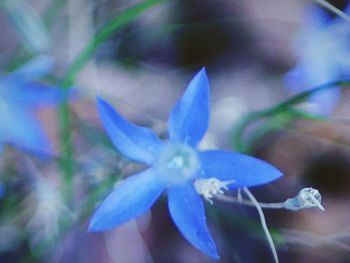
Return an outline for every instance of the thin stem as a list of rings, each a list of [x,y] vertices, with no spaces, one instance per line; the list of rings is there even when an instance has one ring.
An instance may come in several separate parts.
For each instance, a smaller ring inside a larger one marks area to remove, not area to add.
[[[269,244],[274,258],[275,263],[279,263],[279,261],[276,249],[271,235],[267,226],[267,225],[264,213],[261,207],[261,206],[254,196],[249,190],[249,189],[245,187],[243,190],[247,195],[251,201],[255,206],[258,212],[263,229]]]
[[[229,196],[221,194],[219,194],[215,196],[216,199],[224,202],[240,204],[250,206],[256,206],[255,203],[250,200],[245,199],[237,197]],[[284,209],[284,202],[272,203],[267,203],[259,202],[259,206],[260,204],[261,208],[272,209]]]
[[[242,201],[242,188],[238,188],[237,191],[237,201],[240,202]]]
[[[120,14],[114,19],[106,25],[103,28],[88,44],[71,65],[67,71],[64,82],[64,85],[66,88],[74,84],[76,77],[80,72],[91,57],[94,53],[98,46],[111,37],[114,33],[118,31],[128,24],[133,20],[140,14],[145,11],[158,4],[166,0],[146,0],[124,11]]]
[[[247,147],[244,143],[243,137],[245,129],[254,121],[258,119],[266,117],[264,112],[252,112],[250,113],[249,113],[243,118],[241,120],[238,124],[236,129],[234,130],[233,135],[233,141],[234,147],[237,151],[242,152],[246,152],[248,151]]]
[[[336,81],[330,82],[323,84],[311,89],[298,94],[289,99],[286,100],[269,109],[262,111],[267,115],[271,114],[271,113],[276,111],[280,112],[290,108],[290,107],[302,102],[306,99],[312,95],[316,93],[324,90],[337,88],[346,86],[350,84],[350,80],[339,80],[341,81]]]
[[[318,117],[305,113],[304,115],[299,111],[294,110],[292,107],[304,101],[309,97],[314,94],[320,92],[324,90],[348,86],[350,84],[350,80],[344,80],[342,81],[336,81],[327,83],[316,87],[298,94],[270,108],[264,110],[251,112],[244,116],[241,120],[237,127],[233,132],[233,144],[236,150],[240,152],[249,152],[249,147],[245,145],[244,140],[244,134],[246,129],[254,122],[258,120],[262,120],[269,117],[290,112],[296,117],[301,118],[315,119]],[[322,119],[321,117],[318,119]]]
[[[71,121],[70,108],[68,102],[64,102],[59,106],[58,111],[59,136],[60,142],[60,153],[64,158],[60,160],[59,164],[63,174],[63,178],[65,183],[64,195],[67,202],[69,204],[73,197],[73,178],[75,167],[73,156],[74,155],[73,146],[71,135]]]
[[[146,1],[139,3],[124,11],[106,25],[103,28],[87,45],[84,49],[73,62],[68,69],[65,75],[62,85],[63,89],[70,89],[75,82],[77,76],[93,55],[98,46],[137,17],[137,15],[166,0],[146,0]],[[61,156],[65,157],[63,161],[59,163],[64,176],[65,184],[65,195],[68,202],[72,200],[73,192],[73,185],[72,187],[74,173],[73,148],[73,143],[71,137],[70,108],[67,100],[60,105],[58,113],[59,113],[59,123],[60,145]]]
[[[350,22],[350,16],[345,13],[328,2],[324,0],[313,0],[322,6],[326,8],[335,14],[341,17],[347,21],[348,22]]]

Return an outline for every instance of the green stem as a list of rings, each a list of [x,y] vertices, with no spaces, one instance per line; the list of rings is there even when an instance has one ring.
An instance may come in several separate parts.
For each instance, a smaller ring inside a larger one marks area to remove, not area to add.
[[[106,25],[104,27],[90,42],[86,47],[79,55],[71,65],[67,72],[65,79],[64,86],[67,87],[71,86],[73,84],[76,77],[94,53],[98,46],[109,38],[115,33],[127,25],[138,16],[138,15],[156,5],[167,0],[146,0],[146,1],[139,3],[128,9],[123,12],[118,16]]]
[[[249,147],[245,145],[244,140],[244,134],[247,128],[255,121],[264,119],[269,117],[278,115],[282,115],[289,112],[296,117],[300,118],[304,117],[308,119],[322,119],[322,117],[306,113],[293,109],[293,106],[305,101],[308,98],[316,93],[326,90],[335,88],[344,87],[350,85],[350,80],[345,80],[343,81],[337,81],[324,84],[298,94],[270,108],[264,110],[251,112],[244,116],[241,120],[237,127],[233,132],[233,144],[236,150],[240,152],[248,152]]]
[[[330,89],[338,88],[340,87],[344,87],[350,85],[350,80],[346,80],[342,81],[337,81],[331,82],[321,85],[318,86],[314,88],[303,92],[296,95],[291,98],[286,100],[279,104],[271,108],[264,111],[266,116],[270,115],[275,112],[280,112],[288,110],[293,106],[302,102],[303,102],[312,95],[316,94],[315,93]]]
[[[132,21],[137,18],[138,15],[158,4],[166,0],[147,0],[135,5],[119,14],[117,17],[104,26],[102,30],[89,42],[85,48],[71,64],[66,73],[62,85],[63,88],[68,90],[75,82],[77,76],[93,55],[98,46],[108,39],[114,34]],[[68,102],[66,101],[60,105],[59,110],[60,147],[61,154],[64,158],[60,163],[60,165],[65,183],[65,196],[68,203],[72,200],[73,194],[73,188],[72,184],[74,172],[73,149],[73,145],[71,137],[70,110]]]
[[[73,196],[73,180],[74,170],[73,149],[73,145],[71,137],[71,127],[70,123],[71,119],[70,112],[70,108],[68,102],[64,102],[59,106],[58,111],[59,132],[60,146],[60,150],[62,158],[59,163],[63,174],[63,178],[65,183],[64,196],[68,204],[72,200]]]
[[[246,129],[252,122],[261,118],[265,117],[265,116],[264,112],[260,112],[256,111],[258,112],[251,112],[244,116],[238,124],[236,129],[233,132],[233,144],[235,149],[239,152],[245,153],[248,152],[248,148],[244,143],[243,136]]]

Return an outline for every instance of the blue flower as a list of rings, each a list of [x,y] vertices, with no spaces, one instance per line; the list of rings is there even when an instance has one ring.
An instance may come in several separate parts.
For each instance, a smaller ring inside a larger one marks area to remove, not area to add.
[[[298,35],[294,44],[294,51],[297,56],[297,65],[286,74],[285,81],[288,88],[293,92],[301,92],[319,85],[338,80],[350,76],[350,44],[349,40],[350,34],[350,30],[349,23],[342,18],[332,19],[319,7],[312,6],[307,9],[305,21],[305,25]],[[340,89],[335,88],[321,92],[310,97],[308,101],[309,110],[314,113],[325,115],[329,115],[333,110],[337,104],[340,98]]]
[[[41,106],[48,106],[62,101],[65,97],[65,93],[61,89],[40,84],[37,80],[50,72],[53,67],[53,61],[50,57],[44,56],[40,56],[33,59],[21,66],[15,71],[0,78],[0,122],[1,126],[0,133],[0,151],[5,143],[11,144],[26,150],[42,154],[46,154],[51,152],[48,140],[43,130],[34,114],[34,108]]]
[[[253,186],[267,183],[280,177],[282,173],[271,165],[263,161],[247,155],[226,151],[213,150],[205,151],[199,151],[196,147],[203,137],[208,127],[209,119],[209,85],[205,69],[202,69],[193,79],[182,97],[175,106],[169,118],[169,141],[161,141],[152,131],[147,128],[134,125],[123,118],[103,99],[98,98],[97,103],[101,119],[113,143],[122,154],[129,158],[143,163],[149,166],[147,170],[127,178],[118,184],[96,211],[90,223],[90,231],[104,231],[123,224],[147,211],[162,193],[166,192],[168,196],[168,206],[171,217],[182,235],[195,247],[212,258],[219,259],[215,244],[207,227],[203,201],[200,197],[201,195],[210,201],[215,194],[222,193],[222,189],[230,189]]]

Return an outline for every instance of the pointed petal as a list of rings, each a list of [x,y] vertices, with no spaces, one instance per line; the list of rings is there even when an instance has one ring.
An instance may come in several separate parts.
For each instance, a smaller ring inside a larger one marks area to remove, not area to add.
[[[11,98],[11,100],[31,106],[49,106],[58,104],[63,102],[66,100],[74,99],[77,94],[77,89],[64,89],[57,87],[55,87],[38,83],[27,83],[29,84],[13,86],[11,90],[9,90],[7,96]]]
[[[4,103],[0,105],[0,121],[1,125],[0,136],[3,142],[6,142],[28,150],[44,154],[51,153],[51,149],[47,138],[43,130],[38,121],[32,114],[28,108],[17,105],[10,106],[10,105]]]
[[[195,190],[192,184],[188,183],[183,186],[169,189],[168,194],[168,205],[171,216],[177,227],[183,236],[195,247],[202,252],[215,259],[219,259],[216,246],[207,227],[203,201]]]
[[[129,158],[138,161],[148,164],[152,164],[155,158],[159,153],[162,143],[158,137],[148,128],[137,126],[129,122],[120,116],[112,107],[112,106],[102,99],[97,97],[97,105],[100,115],[100,117],[109,136],[116,147],[120,152]]]
[[[158,180],[157,175],[151,169],[135,175],[131,176],[120,182],[112,192],[107,197],[98,208],[94,214],[90,222],[89,231],[103,231],[121,225],[134,218],[141,215],[149,209],[164,189],[164,185]]]
[[[31,105],[45,106],[60,103],[67,99],[72,99],[76,97],[77,91],[74,87],[68,90],[53,86],[37,82],[40,78],[49,73],[53,68],[53,61],[51,57],[42,55],[35,58],[20,67],[12,73],[1,79],[0,84],[0,96],[5,99],[10,100],[16,103]]]
[[[248,187],[267,183],[276,179],[282,176],[282,172],[270,164],[262,160],[246,155],[233,152],[219,151],[205,151],[199,153],[199,157],[203,173],[202,177],[209,178],[216,178],[222,181],[236,180],[233,184],[228,185],[229,188],[234,189],[232,188]]]
[[[33,81],[38,79],[46,75],[52,71],[54,66],[54,62],[52,57],[43,55],[34,58],[21,66],[17,69],[11,74],[10,73],[11,78],[18,78],[22,79],[26,81]]]
[[[10,101],[16,104],[31,106],[49,106],[58,104],[66,100],[74,99],[77,93],[75,89],[71,90],[62,89],[58,87],[55,87],[34,82],[30,83],[12,79],[11,82],[8,81],[0,83],[0,89],[1,87],[0,95],[4,100]]]
[[[169,118],[169,133],[170,139],[176,141],[194,146],[196,146],[203,137],[208,127],[209,119],[209,83],[204,67],[192,80],[182,97],[175,106]]]

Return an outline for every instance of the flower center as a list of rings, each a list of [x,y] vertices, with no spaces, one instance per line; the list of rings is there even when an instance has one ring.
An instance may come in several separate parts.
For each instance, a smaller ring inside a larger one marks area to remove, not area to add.
[[[172,186],[180,184],[192,179],[195,177],[200,167],[200,164],[195,150],[194,149],[184,145],[172,144],[170,143],[165,146],[160,155],[157,164],[158,171],[160,175],[168,186]]]
[[[228,190],[227,186],[235,182],[234,180],[225,181],[221,181],[216,178],[199,178],[194,181],[194,186],[197,193],[201,195],[211,204],[213,204],[212,198],[219,194],[224,194],[223,190]]]

